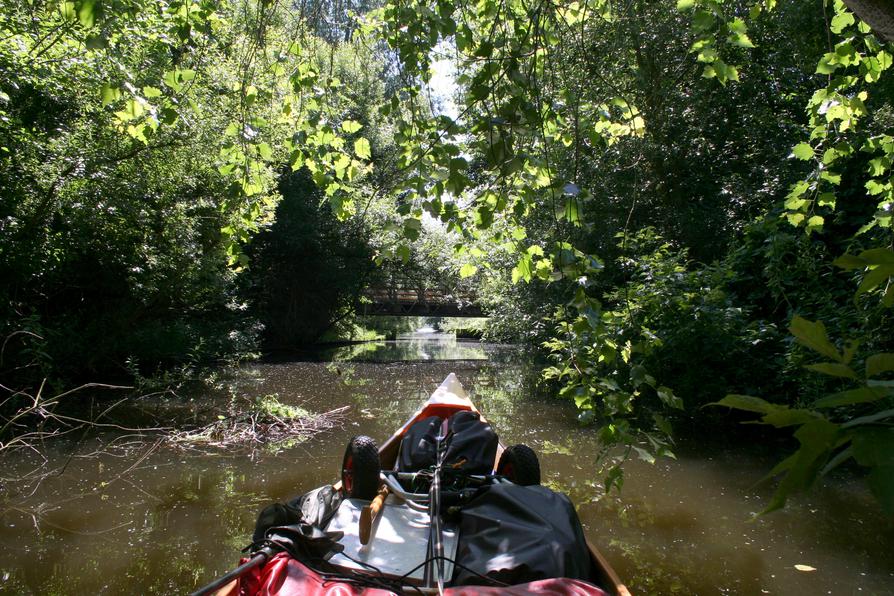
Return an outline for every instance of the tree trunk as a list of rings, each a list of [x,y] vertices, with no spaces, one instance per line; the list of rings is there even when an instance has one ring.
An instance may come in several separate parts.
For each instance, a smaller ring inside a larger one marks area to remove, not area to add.
[[[879,37],[888,42],[894,41],[894,2],[891,0],[844,0],[845,4],[851,10],[862,20],[868,24]]]

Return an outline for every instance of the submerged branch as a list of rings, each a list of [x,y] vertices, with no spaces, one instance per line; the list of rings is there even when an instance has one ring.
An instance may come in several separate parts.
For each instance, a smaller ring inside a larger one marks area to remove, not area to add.
[[[335,427],[350,407],[345,406],[322,413],[314,414],[304,412],[296,416],[280,416],[259,410],[242,415],[218,420],[194,430],[173,432],[168,435],[168,440],[171,445],[184,449],[244,447],[250,448],[261,447],[278,447],[295,442],[301,442],[318,433]]]

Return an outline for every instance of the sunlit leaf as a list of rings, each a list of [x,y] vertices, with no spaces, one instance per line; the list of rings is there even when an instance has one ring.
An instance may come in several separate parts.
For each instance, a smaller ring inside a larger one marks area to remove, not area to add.
[[[516,265],[513,269],[511,275],[513,284],[521,280],[528,282],[530,282],[533,276],[533,265],[531,256],[526,253],[520,256]]]
[[[114,102],[121,98],[122,94],[120,88],[107,84],[103,84],[101,88],[101,95],[102,105],[105,106]]]
[[[77,15],[80,22],[86,29],[94,26],[96,19],[96,8],[97,0],[80,0],[80,5],[77,11]]]
[[[837,14],[831,19],[830,28],[831,31],[836,34],[840,34],[846,27],[855,23],[855,18],[850,12],[842,12]]]
[[[365,138],[361,137],[354,141],[354,152],[359,158],[364,159],[369,159],[371,156],[370,142]]]
[[[478,268],[474,265],[467,263],[463,264],[459,271],[460,277],[463,278],[467,278],[473,276],[477,272]]]
[[[793,148],[792,155],[797,158],[801,160],[808,160],[814,157],[814,151],[812,147],[809,143],[802,142],[798,144]]]

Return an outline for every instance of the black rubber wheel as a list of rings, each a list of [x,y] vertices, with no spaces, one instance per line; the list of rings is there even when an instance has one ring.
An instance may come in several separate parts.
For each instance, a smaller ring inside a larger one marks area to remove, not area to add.
[[[343,491],[346,497],[372,500],[378,492],[380,477],[380,463],[378,449],[374,440],[367,436],[360,435],[352,438],[349,442],[343,458],[341,477]]]
[[[515,484],[527,486],[540,484],[541,476],[539,461],[535,452],[529,447],[523,444],[517,444],[504,449],[497,467],[496,473],[505,477]]]

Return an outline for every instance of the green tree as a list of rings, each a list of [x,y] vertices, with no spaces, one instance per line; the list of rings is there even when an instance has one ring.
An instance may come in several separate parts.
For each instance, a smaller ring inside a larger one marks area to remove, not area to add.
[[[282,174],[279,187],[282,198],[277,208],[275,224],[257,234],[249,247],[251,290],[257,315],[264,325],[264,334],[268,348],[285,349],[305,346],[316,341],[335,324],[353,315],[354,309],[373,272],[372,251],[367,242],[368,232],[355,221],[339,222],[306,170]]]

